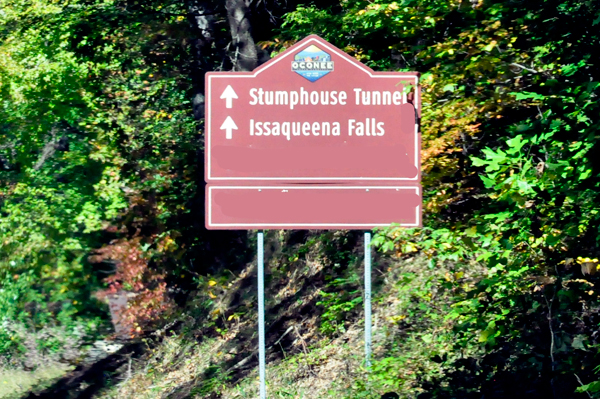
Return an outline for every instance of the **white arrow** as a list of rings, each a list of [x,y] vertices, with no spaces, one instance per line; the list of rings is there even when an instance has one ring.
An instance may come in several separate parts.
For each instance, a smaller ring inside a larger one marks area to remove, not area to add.
[[[238,130],[238,127],[230,116],[228,116],[219,129],[227,131],[226,132],[226,139],[232,139],[232,131],[233,129]]]
[[[238,99],[238,97],[231,85],[228,85],[222,94],[221,93],[220,99],[225,99],[226,101],[226,108],[232,108],[233,104],[233,99]]]

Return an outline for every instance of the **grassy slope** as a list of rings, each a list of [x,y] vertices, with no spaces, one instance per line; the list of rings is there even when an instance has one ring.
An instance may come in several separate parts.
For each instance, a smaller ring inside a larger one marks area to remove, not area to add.
[[[272,294],[267,299],[268,392],[270,398],[310,398],[377,397],[388,390],[411,396],[417,391],[417,380],[425,375],[431,377],[444,371],[431,358],[450,353],[451,341],[446,334],[452,323],[444,319],[452,293],[442,288],[442,282],[463,284],[473,278],[462,274],[457,278],[450,266],[431,266],[428,259],[420,256],[404,259],[376,256],[373,276],[375,289],[373,308],[375,373],[369,379],[362,365],[364,324],[360,309],[341,325],[338,332],[328,337],[320,332],[323,308],[315,305],[319,291],[328,287],[319,283],[327,258],[316,243],[301,261],[295,262],[279,276],[277,270],[284,268],[290,251],[278,246],[274,235],[270,241],[275,250],[269,255],[271,272],[267,292]],[[188,332],[165,338],[146,358],[134,363],[126,370],[122,370],[120,381],[100,394],[98,398],[160,398],[257,398],[256,312],[252,310],[238,318],[233,318],[219,337],[207,337]],[[250,262],[232,282],[231,288],[243,291],[243,299],[255,307],[254,286],[243,281],[255,279],[254,264]],[[222,298],[228,295],[225,290],[212,306],[224,314],[235,314],[223,306],[231,301]],[[350,267],[360,275],[362,252],[357,242],[352,252],[356,261]]]
[[[13,398],[17,398],[33,389],[42,389],[50,384],[55,380],[66,374],[73,367],[58,363],[53,363],[45,366],[34,371],[17,370],[5,368],[0,370],[0,398],[4,399]]]

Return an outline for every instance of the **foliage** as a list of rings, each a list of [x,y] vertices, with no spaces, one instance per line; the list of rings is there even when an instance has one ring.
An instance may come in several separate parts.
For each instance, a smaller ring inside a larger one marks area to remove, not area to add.
[[[36,304],[43,307],[27,325],[39,327],[49,323],[65,323],[69,330],[82,323],[96,323],[96,333],[104,333],[97,327],[96,318],[106,310],[91,294],[106,284],[114,286],[123,274],[103,283],[104,272],[88,262],[88,254],[106,243],[105,258],[115,254],[115,262],[120,261],[109,240],[132,237],[138,230],[152,247],[149,253],[156,257],[168,253],[177,258],[181,249],[175,241],[183,229],[167,225],[191,211],[184,205],[196,190],[195,172],[198,144],[195,122],[188,111],[190,102],[187,93],[189,76],[181,74],[186,48],[172,46],[189,27],[173,12],[161,13],[162,3],[148,3],[141,7],[129,7],[126,1],[98,1],[61,4],[54,2],[31,2],[23,0],[0,3],[0,96],[0,203],[2,215],[0,222],[0,269],[5,276],[21,276],[32,284],[21,287],[19,300],[5,301],[7,309],[4,317],[12,320]],[[166,289],[164,281],[146,291],[139,289],[137,300],[152,316],[141,316],[141,325],[155,317],[153,309],[158,308]],[[159,262],[152,261],[147,275],[162,276]],[[11,279],[7,277],[2,295],[10,295]],[[136,279],[132,270],[129,279]]]
[[[599,150],[597,129],[598,101],[598,66],[592,55],[600,37],[596,34],[600,11],[596,2],[569,0],[535,2],[483,1],[342,2],[337,12],[315,6],[300,7],[288,16],[282,28],[283,37],[298,38],[315,31],[375,69],[417,70],[422,73],[423,105],[422,125],[426,228],[418,230],[387,229],[374,238],[374,243],[403,255],[421,251],[431,257],[433,264],[447,260],[463,264],[475,261],[489,268],[475,281],[454,283],[455,303],[447,317],[454,325],[455,351],[481,346],[487,351],[477,367],[459,368],[460,362],[447,360],[442,363],[455,370],[444,377],[451,386],[423,383],[436,396],[492,392],[517,373],[538,393],[560,385],[572,394],[578,384],[573,373],[584,382],[594,378],[590,371],[598,360],[594,348],[597,343],[590,335],[596,324],[597,300],[592,289],[595,279],[581,273],[574,258],[597,258],[599,172],[595,155]],[[565,27],[559,31],[549,26]]]
[[[351,288],[347,291],[341,287],[348,286],[356,286],[358,282],[358,277],[355,273],[351,279],[338,278],[328,284],[328,288],[335,291],[331,292],[320,291],[322,299],[315,304],[323,307],[324,311],[321,317],[321,324],[320,331],[326,335],[331,335],[335,333],[342,333],[346,331],[345,322],[350,316],[363,302],[362,296],[360,290]]]
[[[595,290],[598,277],[600,174],[598,159],[599,69],[595,53],[599,44],[600,4],[590,0],[429,0],[379,1],[352,0],[319,2],[251,2],[251,19],[259,46],[276,54],[310,33],[317,33],[375,70],[415,70],[422,73],[422,149],[425,222],[423,229],[384,229],[374,237],[374,244],[404,259],[419,254],[428,258],[429,280],[414,271],[401,273],[395,292],[399,312],[390,316],[388,327],[401,330],[387,354],[375,360],[370,378],[349,388],[348,395],[369,397],[388,389],[419,389],[431,397],[469,397],[521,395],[513,387],[545,397],[575,397],[583,392],[597,395],[599,299]],[[107,310],[92,294],[126,291],[136,295],[123,315],[134,333],[149,331],[176,312],[162,312],[176,304],[199,308],[194,314],[227,335],[226,319],[226,287],[218,299],[215,277],[248,261],[253,241],[240,233],[207,233],[202,226],[202,123],[192,116],[202,98],[203,71],[229,69],[235,62],[222,3],[202,2],[209,12],[199,15],[192,13],[195,2],[104,0],[60,2],[50,1],[0,0],[0,355],[18,362],[26,352],[38,351],[46,356],[71,342],[60,335],[84,342],[99,332]],[[317,252],[326,268],[319,276],[325,283],[318,303],[322,333],[336,338],[359,313],[361,297],[355,234],[310,232],[305,243],[290,252],[273,273],[279,277]],[[222,390],[223,370],[217,367],[197,393]],[[248,306],[229,316],[237,321],[251,314]],[[407,344],[418,346],[421,352],[406,354]],[[399,372],[406,368],[416,373],[410,377]],[[206,315],[212,304],[220,312]],[[418,359],[424,367],[407,366]]]
[[[77,313],[77,302],[71,304],[64,299],[62,303],[50,300],[39,290],[40,280],[32,270],[25,273],[5,276],[0,294],[0,339],[2,352],[11,355],[4,359],[6,364],[12,367],[26,367],[30,369],[49,362],[65,361],[72,363],[76,363],[81,355],[81,348],[98,329],[102,319],[89,317],[85,320],[72,320],[73,315]],[[65,294],[63,298],[69,298]]]
[[[326,285],[319,292],[320,299],[315,304],[322,310],[321,317],[320,332],[326,336],[334,336],[346,332],[346,327],[358,312],[363,301],[362,297],[361,280],[357,270],[359,264],[355,248],[358,235],[346,232],[328,232],[308,237],[306,242],[301,245],[288,256],[288,261],[293,264],[299,261],[306,261],[309,251],[324,264],[324,272],[322,278]],[[284,264],[284,268],[290,267]]]
[[[116,263],[116,272],[107,278],[108,288],[97,295],[104,298],[125,292],[134,298],[129,300],[126,307],[122,309],[117,309],[117,317],[116,324],[129,332],[133,336],[139,335],[144,329],[149,327],[161,317],[171,306],[169,299],[166,294],[166,283],[163,276],[148,268],[148,260],[140,248],[140,238],[135,239],[117,241],[101,248],[90,260],[95,263],[109,260]]]

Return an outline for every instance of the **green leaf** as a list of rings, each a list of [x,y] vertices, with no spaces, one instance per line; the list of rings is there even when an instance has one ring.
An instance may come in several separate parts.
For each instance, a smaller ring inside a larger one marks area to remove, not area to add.
[[[579,175],[578,180],[584,180],[590,177],[592,173],[592,169],[590,168],[591,169],[587,169]]]
[[[494,336],[494,335],[496,332],[495,328],[489,328],[485,330],[484,330],[480,333],[479,340],[480,344],[481,343],[487,342],[490,336]]]
[[[546,96],[536,93],[532,92],[528,92],[522,91],[524,92],[512,93],[510,94],[516,95],[516,99],[517,101],[530,99],[535,100],[543,100],[547,97]]]
[[[484,166],[488,164],[489,163],[485,160],[480,158],[474,157],[476,156],[471,156],[470,159],[471,159],[474,166]]]
[[[480,175],[480,178],[483,182],[486,188],[492,188],[496,185],[496,181],[493,179],[489,177],[484,175]]]
[[[511,139],[507,140],[507,143],[510,148],[507,152],[509,154],[514,154],[512,155],[519,153],[521,149],[527,142],[524,140],[522,135],[517,135],[517,136]]]
[[[600,381],[595,381],[588,384],[583,385],[577,388],[575,392],[600,392]]]
[[[448,92],[454,92],[457,86],[456,84],[447,84],[443,87],[443,91]]]

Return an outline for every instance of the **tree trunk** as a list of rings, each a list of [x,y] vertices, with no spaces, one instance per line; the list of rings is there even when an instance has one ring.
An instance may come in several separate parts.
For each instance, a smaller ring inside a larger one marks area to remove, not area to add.
[[[212,46],[214,40],[215,27],[214,29],[215,19],[214,10],[210,2],[198,0],[191,0],[187,2],[188,18],[193,27],[195,34],[191,44],[194,60],[192,66],[191,78],[194,89],[193,106],[194,117],[198,120],[204,118],[205,108],[204,109],[205,99],[205,81],[204,77],[206,72],[211,70]]]
[[[257,50],[252,36],[250,19],[249,18],[249,8],[245,0],[226,0],[226,9],[232,37],[232,41],[235,51],[232,61],[234,71],[251,71],[257,67],[258,59]]]

